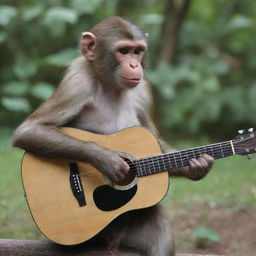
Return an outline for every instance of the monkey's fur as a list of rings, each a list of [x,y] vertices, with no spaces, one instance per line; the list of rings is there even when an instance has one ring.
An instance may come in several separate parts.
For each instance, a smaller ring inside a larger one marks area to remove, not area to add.
[[[150,117],[150,110],[152,102],[150,91],[143,76],[144,56],[147,50],[147,35],[134,25],[119,17],[113,17],[103,21],[92,28],[91,32],[84,32],[80,44],[82,55],[73,61],[66,73],[60,85],[52,96],[28,117],[17,129],[13,138],[13,145],[27,151],[52,157],[60,157],[90,163],[114,182],[118,182],[127,174],[129,167],[123,158],[123,153],[110,150],[94,143],[81,141],[62,133],[58,128],[64,126],[68,126],[102,134],[111,134],[128,127],[137,126],[143,126],[150,130],[158,138],[158,132]],[[169,219],[158,205],[150,208],[126,213],[118,218],[93,240],[104,241],[107,247],[111,249],[122,247],[132,248],[143,253],[148,256],[171,256],[175,255]],[[203,178],[208,172],[212,164],[212,158],[207,155],[203,155],[197,159],[190,159],[190,167],[170,171],[170,176],[180,176],[195,180]],[[160,143],[163,153],[170,149],[159,138]]]

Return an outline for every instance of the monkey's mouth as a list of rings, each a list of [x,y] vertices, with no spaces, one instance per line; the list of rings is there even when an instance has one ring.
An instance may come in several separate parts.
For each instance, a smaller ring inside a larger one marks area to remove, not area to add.
[[[140,83],[141,79],[139,78],[130,78],[122,77],[120,78],[126,82],[134,84],[136,84]]]

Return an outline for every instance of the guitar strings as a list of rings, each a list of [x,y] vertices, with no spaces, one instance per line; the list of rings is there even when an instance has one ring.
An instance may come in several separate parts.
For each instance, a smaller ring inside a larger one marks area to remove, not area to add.
[[[225,152],[226,153],[232,153],[233,156],[233,151],[230,144],[230,141],[219,143],[208,145],[210,146],[201,146],[185,150],[158,155],[150,157],[147,157],[136,159],[132,161],[128,159],[127,162],[129,165],[130,169],[129,173],[135,173],[138,171],[138,166],[143,170],[139,170],[142,174],[147,174],[148,169],[155,169],[155,167],[156,163],[162,170],[167,164],[171,164],[170,169],[175,168],[176,168],[177,164],[177,162],[179,162],[185,166],[183,162],[187,161],[192,158],[197,157],[200,155],[200,154],[205,153],[209,154],[210,153],[205,150],[211,150],[213,154],[212,156],[217,155],[215,154],[220,154],[224,157]],[[201,149],[205,151],[206,152],[202,152],[198,151],[199,155],[197,156],[195,151]],[[182,157],[181,153],[186,151],[187,155]],[[78,176],[85,176],[88,174],[81,174]],[[226,144],[224,143],[228,143],[228,145],[223,145],[221,144]],[[179,155],[174,156],[174,154],[179,154]],[[187,158],[189,155],[191,155],[191,157]],[[169,161],[166,164],[165,161]],[[161,165],[163,165],[163,168],[161,168]],[[235,153],[240,153],[236,151]],[[145,173],[143,171],[144,168]]]
[[[183,150],[172,152],[167,153],[160,155],[149,157],[144,157],[139,159],[141,160],[151,158],[156,158],[160,156],[164,156],[163,157],[171,155],[177,153],[175,154],[179,154],[190,151],[190,153],[195,153],[192,151],[195,151],[201,149],[205,151],[207,149],[212,151],[218,149],[216,150],[227,149],[227,147],[231,147],[230,142],[231,141],[226,141],[228,142],[225,142],[213,144],[206,146],[201,146],[189,149]],[[225,143],[228,143],[228,145],[224,145],[220,145]],[[221,148],[219,147],[221,146]]]
[[[159,161],[166,160],[170,161],[172,157],[174,160],[173,162],[177,161],[181,161],[190,159],[195,157],[199,157],[195,154],[200,154],[204,153],[211,154],[201,147],[197,147],[199,148],[196,148],[185,150],[158,155],[150,157],[146,157],[134,160],[133,162],[132,160],[131,166],[133,166],[133,163],[137,162],[141,162],[139,164],[154,162],[154,160],[161,160]],[[226,154],[224,153],[229,153],[229,152],[233,154],[233,151],[230,145],[224,145],[220,150],[219,146],[218,149],[216,145],[214,149],[214,146],[213,149],[208,149],[212,151],[213,156],[219,153],[222,155]],[[184,153],[185,152],[188,154],[185,156],[184,154],[183,156],[180,154]],[[201,151],[195,152],[195,150],[199,150],[197,149],[202,149]],[[184,158],[184,157],[189,156],[189,158],[185,159]],[[177,154],[176,155],[176,156],[173,155]],[[215,150],[217,149],[218,151]],[[206,152],[201,152],[204,151]]]
[[[166,159],[166,157],[162,157],[162,160],[161,158],[156,162],[152,161],[155,159],[150,159],[146,161],[145,160],[139,163],[131,164],[132,171],[133,173],[133,169],[137,170],[137,166],[142,167],[138,170],[138,173],[142,174],[142,176],[148,172],[149,172],[150,175],[152,169],[156,171],[156,164],[160,169],[161,170],[167,170],[188,165],[187,162],[185,165],[184,162],[189,160],[189,159],[193,158],[192,156],[188,158],[183,159],[185,158],[182,156],[176,156],[176,158],[172,159],[170,159],[169,154]],[[229,148],[227,148],[227,144],[224,148],[223,146],[222,149],[217,149],[220,151],[218,152],[215,151],[215,154],[219,153],[220,154],[224,157],[228,156],[227,155],[225,156],[226,153],[232,153],[233,156],[233,150],[232,150]],[[167,166],[165,165],[170,165],[170,164],[172,165],[167,167],[169,168],[164,168]],[[136,162],[140,161],[140,159],[137,160]],[[166,164],[165,161],[168,160],[168,161]],[[199,152],[197,153],[201,153],[203,152]]]

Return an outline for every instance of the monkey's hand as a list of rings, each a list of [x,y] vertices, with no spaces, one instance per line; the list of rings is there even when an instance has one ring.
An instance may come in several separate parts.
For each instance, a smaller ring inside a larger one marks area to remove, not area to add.
[[[178,169],[177,169],[170,171],[170,175],[173,176],[180,176],[185,177],[192,180],[196,181],[201,179],[205,177],[212,167],[214,159],[210,156],[206,154],[204,154],[200,156],[200,157],[189,160],[189,165],[190,166]]]
[[[116,184],[126,177],[130,168],[128,164],[125,161],[125,154],[121,152],[115,151],[110,150],[105,148],[101,148],[100,152],[97,153],[93,159],[91,163],[95,168],[96,168],[103,174],[109,178],[111,182],[116,183]]]

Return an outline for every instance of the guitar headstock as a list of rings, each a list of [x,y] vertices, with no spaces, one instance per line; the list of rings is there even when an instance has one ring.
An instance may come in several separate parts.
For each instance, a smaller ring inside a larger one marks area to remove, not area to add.
[[[252,153],[256,153],[256,131],[253,130],[253,128],[250,128],[246,133],[244,130],[240,130],[238,131],[239,135],[233,140],[232,140],[234,148],[236,154],[245,155],[251,154]]]

